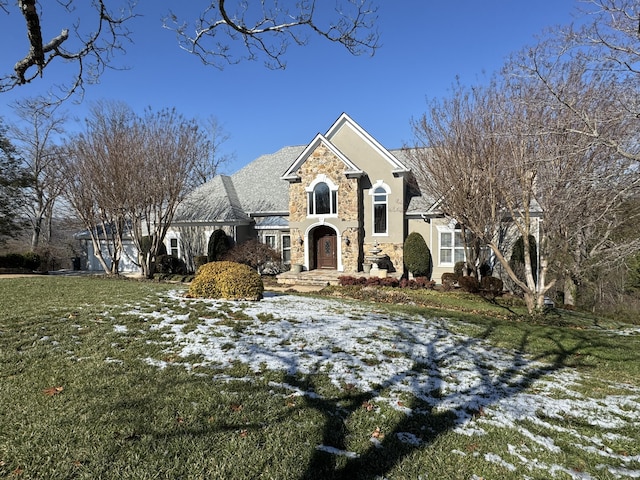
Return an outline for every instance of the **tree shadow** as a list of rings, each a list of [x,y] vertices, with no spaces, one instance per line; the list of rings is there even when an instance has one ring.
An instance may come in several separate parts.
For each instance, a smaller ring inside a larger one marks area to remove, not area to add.
[[[361,363],[360,354],[344,352],[338,348],[332,355],[332,344],[326,345],[314,368],[300,363],[301,356],[311,357],[318,354],[317,345],[301,351],[298,344],[286,343],[248,344],[246,354],[258,358],[269,357],[288,372],[285,389],[291,388],[304,395],[306,406],[316,411],[321,417],[321,449],[315,448],[299,479],[358,479],[371,480],[386,476],[414,452],[432,444],[445,434],[465,426],[488,409],[525,391],[540,378],[576,364],[577,353],[594,344],[591,336],[572,333],[568,336],[560,330],[545,333],[549,346],[533,358],[524,354],[541,336],[524,327],[517,346],[509,355],[503,350],[488,348],[484,342],[494,334],[495,325],[491,323],[473,337],[464,337],[451,332],[443,321],[439,324],[426,320],[388,322],[385,328],[394,332],[390,334],[397,351],[411,361],[406,368],[391,374],[377,385],[362,389],[343,387],[342,392],[331,396],[317,395],[323,389],[317,379],[325,379],[327,364],[344,362],[349,366]],[[382,397],[392,397],[399,392],[408,392],[408,399],[402,407],[406,414],[363,449],[358,447],[359,454],[354,454],[349,422],[365,404],[376,402]],[[327,338],[322,332],[330,324],[312,320],[304,325],[305,336]],[[453,362],[460,362],[454,373],[473,379],[452,387],[448,377]],[[377,314],[373,313],[358,321],[374,320]]]
[[[346,398],[312,398],[308,404],[322,414],[325,420],[322,437],[323,445],[345,452],[349,450],[348,443],[349,430],[347,424],[350,417],[367,402],[375,401],[381,391],[409,380],[413,399],[403,406],[410,414],[405,415],[390,431],[383,433],[385,437],[373,442],[361,455],[338,458],[331,450],[316,449],[301,479],[351,480],[355,479],[372,480],[383,477],[388,474],[410,454],[435,442],[441,435],[467,423],[477,416],[482,415],[485,408],[523,392],[540,378],[564,368],[569,358],[584,346],[585,340],[569,348],[565,347],[561,340],[556,340],[553,353],[547,352],[533,359],[523,357],[529,341],[529,333],[523,333],[519,348],[511,357],[509,366],[504,366],[497,375],[491,365],[486,365],[486,359],[478,359],[473,366],[481,381],[453,394],[447,392],[443,382],[443,372],[439,365],[446,362],[448,358],[466,351],[490,335],[492,327],[488,327],[481,335],[450,348],[438,350],[436,339],[425,344],[412,335],[405,345],[410,342],[427,349],[428,356],[414,362],[410,368],[393,376],[378,388],[361,392],[355,392]],[[313,381],[304,384],[293,378],[289,382],[298,388],[313,388]],[[544,357],[546,363],[529,369],[523,369]],[[415,381],[417,375],[429,375],[426,384]],[[410,332],[402,331],[405,337]]]

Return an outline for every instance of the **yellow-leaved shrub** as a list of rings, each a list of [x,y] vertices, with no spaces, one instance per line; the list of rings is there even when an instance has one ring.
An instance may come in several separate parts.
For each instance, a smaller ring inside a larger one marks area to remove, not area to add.
[[[227,261],[218,261],[204,264],[198,270],[194,279],[190,284],[189,293],[190,297],[220,298],[232,300],[260,300],[264,289],[262,278],[258,272],[246,265]]]

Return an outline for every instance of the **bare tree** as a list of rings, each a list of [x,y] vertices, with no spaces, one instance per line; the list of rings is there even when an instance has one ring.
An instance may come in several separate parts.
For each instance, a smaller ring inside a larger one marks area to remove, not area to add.
[[[462,225],[477,238],[489,246],[512,281],[522,289],[530,312],[542,306],[544,294],[549,287],[545,283],[546,263],[536,281],[529,256],[525,254],[525,279],[521,280],[511,267],[502,246],[506,231],[513,228],[523,237],[525,252],[529,251],[529,239],[537,225],[531,220],[534,209],[534,188],[535,172],[533,168],[530,138],[512,129],[517,120],[513,114],[524,114],[512,108],[500,85],[495,81],[488,87],[480,87],[469,90],[457,85],[451,99],[431,103],[429,112],[413,124],[419,148],[412,149],[416,173],[438,201],[441,210]]]
[[[29,187],[26,191],[26,199],[25,210],[31,226],[31,250],[37,249],[43,236],[48,240],[51,236],[51,225],[54,207],[64,188],[65,180],[61,173],[61,160],[62,152],[57,143],[64,130],[65,114],[60,112],[45,99],[40,97],[21,100],[13,105],[14,110],[19,118],[23,121],[23,125],[14,125],[11,129],[13,143],[20,152],[24,167],[30,178]]]
[[[333,15],[327,14],[327,3],[314,0],[294,1],[288,0],[262,0],[253,2],[216,0],[205,2],[206,6],[194,21],[185,21],[172,12],[164,21],[164,27],[176,32],[181,47],[187,51],[198,56],[205,64],[220,68],[246,60],[255,60],[263,57],[267,66],[271,68],[286,68],[284,57],[289,44],[306,45],[310,35],[317,35],[329,41],[341,44],[352,54],[373,53],[378,48],[379,36],[375,28],[377,17],[377,8],[371,0],[336,0]],[[243,50],[235,49],[233,44],[242,44]]]
[[[233,159],[233,154],[222,153],[222,148],[225,142],[229,139],[229,135],[224,129],[216,117],[212,116],[207,118],[205,122],[200,127],[207,140],[202,144],[203,150],[199,155],[199,159],[195,168],[195,181],[197,185],[205,183],[215,177],[221,165]]]
[[[138,118],[134,129],[136,133],[135,144],[136,152],[131,163],[137,167],[129,179],[135,182],[127,213],[130,217],[132,239],[142,256],[141,263],[143,274],[149,277],[153,275],[155,257],[164,240],[178,206],[188,191],[192,190],[200,181],[197,167],[201,159],[200,155],[207,149],[207,139],[195,121],[186,119],[172,110],[164,110],[157,112],[147,110],[143,116]]]
[[[544,39],[531,48],[525,49],[515,56],[512,63],[528,75],[536,76],[547,89],[557,108],[565,109],[575,117],[571,129],[612,150],[612,155],[640,162],[640,144],[629,136],[638,131],[638,120],[640,112],[640,39],[640,12],[635,0],[590,0],[583,3],[579,25],[558,28],[549,32]],[[573,81],[577,79],[594,87],[579,92],[582,97],[578,97],[576,88],[567,88],[566,79]]]
[[[92,106],[91,115],[86,121],[86,131],[71,138],[67,144],[63,173],[69,180],[66,197],[91,236],[94,253],[104,271],[115,275],[119,274],[119,265],[124,249],[124,237],[127,230],[128,214],[131,208],[131,192],[136,186],[136,162],[138,151],[132,138],[135,117],[128,107],[119,103],[100,103]]]
[[[195,273],[196,269],[195,256],[206,256],[207,252],[207,239],[204,233],[204,227],[188,225],[174,225],[172,228],[179,234],[180,249],[188,271]]]
[[[86,125],[86,132],[75,137],[69,142],[66,175],[73,176],[72,184],[68,191],[70,202],[93,236],[94,249],[106,271],[117,274],[119,261],[124,252],[124,239],[131,241],[138,253],[137,262],[145,276],[153,276],[155,258],[160,250],[178,205],[186,193],[198,184],[200,174],[197,169],[203,152],[207,151],[207,139],[195,120],[188,120],[172,109],[156,111],[147,110],[141,115],[134,114],[124,103],[102,103],[95,104]],[[105,250],[112,263],[100,258],[99,249]]]
[[[310,36],[318,36],[330,42],[341,44],[352,54],[374,53],[378,46],[379,36],[375,28],[377,9],[371,0],[337,0],[332,15],[325,4],[312,0],[261,0],[255,2],[218,0],[208,2],[202,11],[184,20],[170,12],[164,20],[164,27],[176,31],[180,47],[200,57],[204,63],[221,68],[225,65],[264,57],[267,65],[277,68],[285,68],[284,58],[288,44],[306,45]],[[51,102],[59,102],[84,91],[85,85],[95,82],[106,68],[114,68],[116,54],[125,52],[125,44],[132,39],[133,33],[128,29],[134,16],[135,0],[93,0],[89,3],[72,0],[59,0],[44,2],[37,0],[18,0],[15,5],[7,0],[0,0],[0,7],[11,21],[19,20],[25,24],[26,52],[18,53],[11,72],[0,75],[0,93],[42,78],[51,65],[64,62],[75,66],[67,84],[60,85]],[[48,24],[51,18],[63,18],[60,24]]]
[[[634,161],[614,152],[599,140],[583,134],[576,126],[582,121],[568,108],[560,108],[550,89],[538,77],[510,62],[489,86],[467,89],[457,86],[451,99],[433,103],[429,112],[413,125],[420,146],[429,146],[428,155],[416,148],[418,171],[440,201],[442,210],[462,224],[476,236],[487,243],[510,278],[523,291],[530,311],[542,307],[545,293],[560,278],[570,279],[573,283],[582,276],[581,271],[597,262],[606,262],[625,249],[637,247],[638,239],[614,234],[638,218],[637,204],[630,201],[637,197],[640,179]],[[523,240],[525,253],[529,251],[530,236],[538,239],[538,271],[534,272],[529,255],[525,255],[525,279],[521,280],[511,268],[500,243],[506,228],[514,229]],[[591,89],[601,88],[604,84],[586,81],[587,73],[581,70],[581,62],[568,67],[562,79],[564,92],[573,94],[572,106],[582,108],[581,102],[593,102],[598,98]]]
[[[590,180],[581,182],[581,191],[573,181],[572,188],[556,194],[573,194],[561,209],[562,224],[569,226],[558,238],[564,239],[555,246],[563,255],[563,261],[554,266],[564,279],[565,302],[572,304],[579,285],[594,277],[587,271],[594,268],[601,272],[614,269],[640,247],[637,235],[620,235],[620,231],[628,231],[632,224],[636,230],[640,214],[637,201],[640,178],[637,171],[640,160],[640,144],[638,140],[640,105],[640,45],[638,34],[640,18],[636,2],[624,0],[595,0],[587,3],[591,8],[585,11],[589,20],[577,28],[568,27],[553,31],[536,45],[516,53],[507,66],[508,73],[520,81],[536,82],[544,91],[542,95],[549,111],[562,121],[546,123],[546,132],[556,138],[571,136],[574,146],[580,145],[584,156],[574,160],[575,166],[589,172]],[[551,211],[544,216],[553,216]]]

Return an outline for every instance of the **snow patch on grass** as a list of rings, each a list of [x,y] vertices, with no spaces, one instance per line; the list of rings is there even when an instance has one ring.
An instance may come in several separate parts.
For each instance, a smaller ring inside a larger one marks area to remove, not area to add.
[[[452,332],[445,319],[394,315],[355,303],[293,296],[270,296],[257,303],[236,303],[178,298],[176,293],[174,299],[186,306],[196,303],[213,311],[240,311],[243,315],[221,320],[220,316],[202,319],[197,327],[183,332],[183,326],[189,315],[135,311],[136,315],[151,321],[150,329],[161,331],[170,345],[167,353],[182,359],[198,357],[199,366],[226,369],[238,361],[256,373],[268,370],[284,371],[292,375],[325,374],[337,388],[351,388],[370,393],[373,402],[386,404],[408,416],[428,408],[433,415],[444,414],[453,419],[452,431],[469,437],[483,435],[487,429],[503,428],[517,432],[533,446],[561,458],[562,450],[553,438],[569,438],[575,447],[603,458],[601,469],[619,477],[640,478],[640,458],[617,453],[607,445],[625,438],[615,431],[635,424],[640,416],[640,387],[620,386],[628,391],[628,395],[612,395],[599,399],[587,398],[579,391],[584,379],[576,371],[567,369],[553,370],[548,366],[525,357],[520,352],[497,349],[480,339]],[[509,447],[509,460],[489,451],[483,458],[512,472],[521,464],[528,470],[553,476],[561,473],[580,480],[598,477],[596,472],[577,472],[568,467],[539,461],[535,452],[525,447]],[[271,383],[271,387],[286,391],[292,396],[319,397],[315,394],[285,383]],[[399,432],[395,435],[402,442],[415,446],[423,444],[419,437],[409,432]],[[317,450],[353,458],[358,454],[319,444]],[[603,432],[596,436],[583,435],[574,425],[588,425]],[[149,358],[147,362],[160,368],[166,368],[167,362]],[[454,455],[466,455],[463,451],[453,450]]]

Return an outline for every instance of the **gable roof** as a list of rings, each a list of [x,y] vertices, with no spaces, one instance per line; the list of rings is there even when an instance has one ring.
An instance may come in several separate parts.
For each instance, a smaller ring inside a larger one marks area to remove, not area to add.
[[[231,175],[219,175],[190,193],[179,207],[174,218],[174,223],[229,224],[249,224],[256,217],[256,223],[265,226],[270,222],[285,226],[289,211],[289,183],[298,179],[296,172],[318,146],[323,145],[331,151],[345,166],[346,176],[358,176],[366,174],[362,169],[331,141],[344,128],[348,128],[386,160],[395,176],[411,173],[412,157],[402,149],[387,150],[347,115],[343,113],[329,129],[325,135],[317,134],[308,145],[285,147],[272,154],[263,155]],[[406,214],[423,216],[436,213],[431,210],[435,201],[424,194],[426,190],[416,182],[410,189]],[[266,217],[279,217],[270,220]]]
[[[323,145],[327,148],[344,164],[347,169],[345,173],[348,177],[362,176],[365,173],[360,169],[350,160],[334,145],[324,136],[318,133],[315,137],[296,159],[282,176],[281,178],[290,182],[299,180],[299,177],[295,173],[306,161],[311,154],[321,145]]]
[[[342,128],[349,128],[355,132],[361,139],[376,151],[383,158],[387,161],[393,170],[394,174],[400,174],[409,173],[410,169],[405,166],[400,160],[384,147],[372,136],[357,123],[346,113],[342,113],[340,116],[329,129],[325,135],[330,141]]]
[[[410,171],[401,161],[392,154],[351,118],[346,113],[342,113],[340,116],[329,129],[325,135],[318,134],[301,154],[290,166],[283,175],[282,178],[291,182],[298,180],[297,171],[319,145],[322,144],[328,148],[347,166],[346,176],[356,176],[363,175],[364,171],[345,155],[335,144],[332,140],[343,128],[350,128],[362,141],[368,145],[387,162],[392,169],[393,175],[400,175],[409,173]]]

